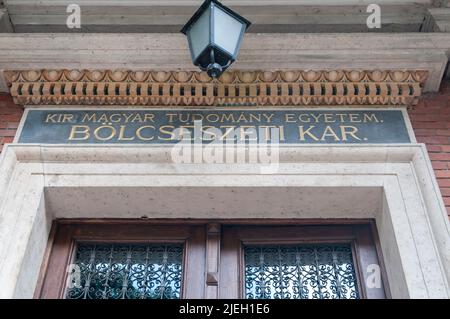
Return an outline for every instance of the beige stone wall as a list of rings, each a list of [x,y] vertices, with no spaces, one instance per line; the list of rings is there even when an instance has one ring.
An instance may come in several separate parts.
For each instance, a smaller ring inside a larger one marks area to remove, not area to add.
[[[55,218],[139,218],[145,215],[149,218],[282,218],[299,220],[314,218],[375,218],[393,298],[449,298],[450,258],[450,228],[446,211],[425,148],[419,145],[337,146],[319,146],[283,147],[280,153],[280,165],[278,171],[272,174],[261,175],[259,165],[174,165],[170,159],[170,148],[143,146],[55,146],[9,145],[0,158],[0,264],[1,298],[32,297],[48,236],[50,221]]]

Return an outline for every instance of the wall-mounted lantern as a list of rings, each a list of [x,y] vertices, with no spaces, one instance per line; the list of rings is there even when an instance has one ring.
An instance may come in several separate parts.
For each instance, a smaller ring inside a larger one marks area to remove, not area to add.
[[[247,20],[230,9],[220,3],[216,0],[206,0],[183,28],[181,32],[187,36],[192,57],[193,63],[210,76],[214,78],[218,77],[236,60],[243,37],[245,32],[251,23]]]

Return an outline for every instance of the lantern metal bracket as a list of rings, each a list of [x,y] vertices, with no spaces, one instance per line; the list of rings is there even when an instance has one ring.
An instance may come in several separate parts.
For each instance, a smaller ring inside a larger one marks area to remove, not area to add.
[[[206,68],[201,66],[202,65],[198,65],[199,67],[202,71],[206,71],[208,75],[212,78],[219,78],[222,73],[231,65],[233,61],[232,60],[228,60],[227,64],[222,66],[221,64],[215,62],[215,55],[214,50],[212,47],[210,51],[210,56],[211,62]]]

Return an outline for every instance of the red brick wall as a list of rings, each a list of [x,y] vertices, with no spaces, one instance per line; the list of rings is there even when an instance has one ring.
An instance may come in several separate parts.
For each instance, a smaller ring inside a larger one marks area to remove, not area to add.
[[[11,143],[13,140],[21,118],[23,113],[23,108],[14,104],[10,95],[4,94],[0,94],[0,153],[5,143]]]
[[[412,108],[409,112],[413,128],[415,132],[418,142],[425,143],[429,152],[436,175],[449,214],[450,216],[450,81],[444,82],[440,92],[435,94],[427,94],[423,96],[418,104]],[[23,113],[22,107],[15,105],[9,95],[0,94],[0,152],[5,143],[10,143],[13,139],[21,117]]]
[[[426,144],[432,163],[449,215],[450,215],[450,81],[443,83],[440,93],[433,94],[427,94],[422,97],[421,100],[409,113],[414,131],[418,142]]]

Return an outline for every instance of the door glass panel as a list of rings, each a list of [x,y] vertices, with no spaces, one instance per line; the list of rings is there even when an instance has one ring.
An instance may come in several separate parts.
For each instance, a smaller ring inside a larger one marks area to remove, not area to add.
[[[76,251],[75,264],[72,270],[66,295],[67,299],[179,299],[181,294],[183,259],[183,244],[95,244],[79,243]]]
[[[353,262],[351,244],[309,244],[307,245],[254,245],[244,246],[245,274],[245,297],[249,299],[358,299],[359,297],[354,266]]]

